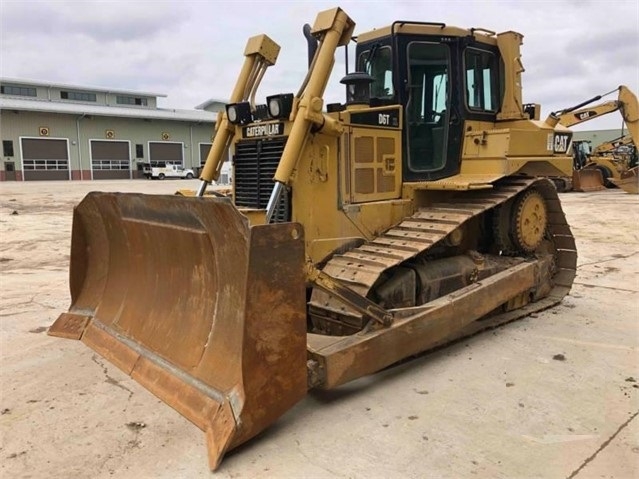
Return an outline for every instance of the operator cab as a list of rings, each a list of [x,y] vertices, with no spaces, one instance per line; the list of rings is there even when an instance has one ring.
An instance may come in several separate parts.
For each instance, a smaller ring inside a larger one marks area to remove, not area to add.
[[[378,38],[360,40],[356,49],[356,68],[358,72],[365,72],[372,77],[370,107],[401,104],[404,112],[403,159],[403,181],[431,181],[458,174],[461,163],[461,151],[465,120],[474,120],[495,122],[503,93],[500,77],[501,63],[497,45],[477,41],[472,31],[448,28],[444,24],[395,22],[389,29],[391,34],[384,36],[383,29]],[[453,29],[455,33],[466,32],[462,37],[448,34]],[[406,33],[398,31],[407,26]]]

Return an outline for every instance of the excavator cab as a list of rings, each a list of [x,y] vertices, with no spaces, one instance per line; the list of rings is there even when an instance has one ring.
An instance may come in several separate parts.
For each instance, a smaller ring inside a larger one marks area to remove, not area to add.
[[[589,163],[589,159],[592,153],[591,142],[586,140],[579,140],[572,143],[573,159],[572,190],[581,192],[598,191],[605,189],[604,182],[605,180],[601,170],[591,165],[586,168]]]
[[[570,130],[539,119],[539,108],[523,108],[521,85],[520,33],[451,27],[441,23],[399,22],[357,36],[356,69],[343,78],[348,93],[345,103],[325,105],[323,98],[337,49],[352,42],[355,23],[341,8],[319,12],[313,27],[304,31],[318,42],[299,92],[271,95],[259,104],[257,90],[266,70],[276,64],[280,47],[265,34],[248,39],[244,62],[224,112],[219,114],[213,143],[196,193],[171,196],[91,192],[74,210],[70,273],[71,306],[49,329],[51,335],[77,339],[96,350],[206,432],[211,469],[217,468],[225,452],[257,435],[314,388],[334,388],[423,351],[557,304],[570,289],[576,269],[576,247],[553,184],[540,176],[571,172]],[[208,185],[219,176],[226,151],[233,155],[233,193],[225,198],[206,194]],[[156,243],[174,254],[156,258]]]
[[[572,146],[573,150],[573,166],[575,170],[580,170],[585,166],[588,161],[588,159],[592,152],[591,143],[589,140],[582,140],[580,141],[574,141]]]

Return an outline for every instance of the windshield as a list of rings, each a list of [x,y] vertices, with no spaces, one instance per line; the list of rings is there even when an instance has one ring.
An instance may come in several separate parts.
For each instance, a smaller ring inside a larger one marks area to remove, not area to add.
[[[391,48],[388,46],[380,46],[376,44],[369,49],[362,51],[358,58],[357,67],[357,71],[368,73],[373,79],[371,86],[371,97],[376,98],[388,99],[393,98],[394,92],[392,78],[392,61]]]

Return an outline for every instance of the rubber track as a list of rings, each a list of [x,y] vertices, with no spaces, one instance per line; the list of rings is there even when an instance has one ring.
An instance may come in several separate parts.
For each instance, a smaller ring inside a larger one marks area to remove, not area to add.
[[[386,271],[425,252],[459,226],[514,197],[519,193],[529,188],[536,188],[545,199],[548,211],[548,232],[557,250],[555,261],[554,287],[547,296],[518,310],[516,317],[549,307],[559,302],[569,292],[576,273],[577,252],[574,239],[566,220],[555,188],[551,182],[544,179],[522,178],[509,178],[496,184],[493,189],[465,192],[456,198],[419,209],[416,213],[374,240],[341,254],[336,255],[322,268],[325,273],[340,280],[359,293],[366,296],[380,276]],[[312,293],[310,305],[321,314],[361,317],[360,315],[326,293],[316,289]]]

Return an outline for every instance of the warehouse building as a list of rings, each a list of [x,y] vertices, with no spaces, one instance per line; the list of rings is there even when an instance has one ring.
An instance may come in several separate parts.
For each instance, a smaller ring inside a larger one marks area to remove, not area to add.
[[[86,180],[140,178],[145,162],[152,165],[177,164],[199,171],[207,156],[211,145],[218,110],[224,106],[222,102],[210,100],[192,110],[179,110],[158,108],[158,99],[167,96],[157,93],[87,87],[0,78],[0,135],[2,142],[0,181],[62,180]]]
[[[594,146],[596,146],[606,142],[617,140],[623,138],[624,135],[628,134],[628,129],[618,129],[598,130],[578,131],[574,131],[573,140],[582,140],[589,141]]]

